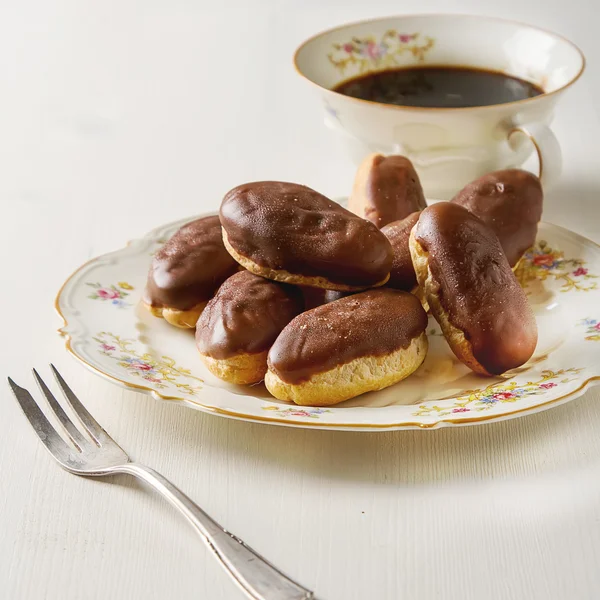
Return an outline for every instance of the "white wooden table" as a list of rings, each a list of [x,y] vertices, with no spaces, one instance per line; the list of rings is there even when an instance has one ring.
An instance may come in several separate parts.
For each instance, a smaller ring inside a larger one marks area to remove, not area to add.
[[[2,288],[1,373],[32,386],[29,368],[54,361],[102,424],[136,458],[162,471],[217,519],[325,600],[377,599],[443,600],[598,599],[600,588],[600,389],[549,412],[499,424],[452,430],[382,433],[353,433],[296,430],[225,420],[119,389],[81,368],[64,350],[53,305],[54,294],[70,272],[90,257],[116,248],[161,223],[217,207],[224,191],[241,182],[266,178],[299,181],[332,195],[347,193],[354,173],[322,125],[318,101],[290,67],[294,46],[315,31],[347,20],[394,13],[449,10],[509,16],[560,31],[578,43],[589,57],[589,71],[561,103],[554,126],[564,150],[565,172],[560,185],[547,197],[545,217],[600,242],[599,73],[600,40],[594,0],[504,0],[408,1],[246,0],[215,2],[24,0],[0,5],[0,173]],[[59,470],[35,438],[6,387],[0,384],[0,595],[8,599],[237,599],[239,594],[189,527],[156,496],[125,477],[110,482],[78,479]]]

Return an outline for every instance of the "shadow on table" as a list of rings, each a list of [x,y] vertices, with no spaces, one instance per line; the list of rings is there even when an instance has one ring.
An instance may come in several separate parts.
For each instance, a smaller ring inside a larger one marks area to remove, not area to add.
[[[480,481],[507,478],[527,478],[533,474],[577,468],[596,459],[585,450],[590,446],[586,440],[597,436],[600,416],[597,411],[597,390],[593,390],[584,397],[542,413],[498,423],[448,429],[386,432],[349,432],[291,428],[251,423],[222,418],[171,405],[163,406],[157,411],[153,401],[142,399],[149,404],[141,410],[129,401],[122,404],[123,418],[135,415],[136,427],[146,428],[166,444],[177,444],[189,456],[197,456],[198,450],[210,446],[228,454],[228,460],[247,462],[252,469],[273,468],[309,473],[325,479],[353,480],[385,485],[412,485],[463,480]]]

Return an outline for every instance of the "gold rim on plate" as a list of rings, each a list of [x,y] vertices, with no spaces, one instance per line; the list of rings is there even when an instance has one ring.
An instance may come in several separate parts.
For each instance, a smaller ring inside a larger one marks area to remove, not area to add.
[[[449,419],[441,418],[432,423],[423,423],[407,421],[382,424],[352,423],[336,423],[314,422],[250,415],[203,404],[183,397],[165,395],[150,387],[129,382],[109,374],[94,366],[73,350],[71,343],[71,336],[64,330],[70,325],[60,307],[60,298],[65,288],[72,279],[87,266],[112,254],[118,250],[88,260],[71,273],[61,286],[54,300],[54,307],[64,324],[56,330],[65,340],[66,350],[76,359],[93,372],[124,387],[148,394],[158,399],[191,404],[203,411],[239,420],[263,423],[272,423],[301,428],[332,429],[352,430],[363,429],[379,431],[409,429],[440,429],[446,426],[467,426],[472,424],[507,420],[528,413],[534,414],[581,395],[590,387],[600,382],[600,376],[594,376],[587,379],[577,388],[564,395],[532,407],[518,409],[506,414],[484,416],[475,418]],[[560,226],[549,224],[566,234],[575,235],[584,242],[600,250],[600,244]],[[148,233],[143,239],[150,239],[154,231],[163,230],[170,226],[167,224]],[[134,240],[129,240],[123,248],[131,246]],[[187,218],[170,225],[187,222]]]

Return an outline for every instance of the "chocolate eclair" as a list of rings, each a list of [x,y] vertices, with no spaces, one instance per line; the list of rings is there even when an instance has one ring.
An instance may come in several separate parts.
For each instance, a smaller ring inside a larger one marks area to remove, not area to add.
[[[380,154],[371,154],[364,159],[357,171],[351,195],[349,199],[349,209],[356,214],[370,221],[380,228],[394,221],[403,219],[414,212],[422,210],[427,206],[419,177],[410,160],[404,156],[396,155],[385,156]]]
[[[246,270],[233,275],[225,281],[203,311],[196,325],[196,344],[203,362],[214,375],[228,382],[239,384],[250,384],[262,380],[267,369],[267,352],[281,331],[304,307],[302,295],[298,288],[259,277]]]
[[[300,314],[285,327],[268,353],[268,369],[265,379],[266,388],[278,399],[291,401],[301,405],[323,406],[332,405],[366,392],[385,388],[405,378],[417,369],[424,360],[428,346],[426,334],[427,317],[418,299],[412,294],[386,288],[381,288],[348,296]]]
[[[390,223],[382,228],[381,232],[387,237],[391,244],[393,251],[393,261],[389,279],[386,286],[396,289],[407,291],[413,291],[417,286],[417,280],[410,253],[409,244],[410,232],[419,219],[420,211],[412,213],[404,219]]]
[[[392,261],[392,250],[386,237],[371,223],[362,219],[321,194],[305,186],[292,183],[264,181],[244,184],[233,189],[226,194],[221,204],[220,215],[225,246],[231,254],[243,267],[260,276],[287,283],[343,291],[359,290],[382,285],[387,281]]]
[[[477,216],[493,230],[499,240],[511,267],[516,265],[524,253],[535,243],[539,221],[542,215],[543,201],[543,191],[539,178],[529,172],[518,169],[508,169],[487,174],[469,184],[458,193],[451,201],[464,207]]]
[[[327,291],[321,288],[315,288],[304,286],[298,286],[303,296],[305,310],[309,310],[325,303]]]
[[[198,318],[208,301],[222,282],[239,269],[238,264],[230,256],[223,244],[220,222],[218,216],[210,216],[193,221],[180,228],[155,254],[152,261],[143,298],[143,302],[153,315],[162,317],[171,324],[183,328],[193,328]]]
[[[410,249],[417,278],[431,309],[455,355],[475,372],[485,375],[497,375],[523,364],[533,355],[537,341],[537,325],[525,294],[513,273],[498,239],[492,230],[474,214],[455,203],[443,202],[431,206],[422,212],[417,223],[411,232]]]

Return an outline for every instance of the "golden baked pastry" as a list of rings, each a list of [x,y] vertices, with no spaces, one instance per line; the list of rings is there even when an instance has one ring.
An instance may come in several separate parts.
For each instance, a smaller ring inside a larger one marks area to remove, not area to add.
[[[239,384],[255,383],[263,379],[267,369],[267,352],[281,331],[304,307],[302,296],[298,288],[259,277],[245,270],[233,275],[223,283],[215,295],[208,303],[196,325],[196,344],[203,362],[214,375],[228,382]]]
[[[451,202],[461,205],[477,216],[492,229],[498,238],[511,267],[515,267],[525,251],[534,245],[537,234],[538,224],[542,216],[543,200],[543,191],[539,178],[530,172],[518,169],[508,169],[487,174],[467,185],[453,198]]]
[[[426,335],[427,317],[418,299],[412,294],[386,288],[381,288],[347,296],[303,313],[291,321],[283,330],[268,353],[268,369],[265,379],[266,388],[278,399],[291,401],[301,405],[324,406],[333,405],[366,392],[385,388],[405,378],[417,369],[424,360],[428,346]]]
[[[360,218],[324,196],[306,186],[282,182],[256,182],[238,186],[226,194],[221,205],[220,214],[225,246],[235,260],[248,270],[258,275],[281,282],[320,288],[345,291],[359,290],[382,285],[387,281],[392,261],[392,249],[386,237],[371,223]]]
[[[422,210],[427,206],[419,178],[410,160],[404,156],[396,155],[385,156],[380,154],[371,154],[364,159],[357,171],[351,195],[349,199],[349,209],[356,214],[370,221],[380,228],[392,222],[403,219],[414,212]]]
[[[386,286],[396,289],[407,291],[413,291],[417,286],[417,280],[410,253],[409,244],[410,232],[419,219],[420,211],[412,213],[404,219],[390,223],[382,228],[381,231],[388,239],[392,245],[393,255],[393,261],[389,279]]]
[[[535,318],[524,293],[511,269],[498,239],[491,229],[471,212],[455,203],[443,202],[431,206],[422,212],[418,221],[412,230],[409,243],[413,263],[419,284],[423,290],[431,311],[438,322],[454,354],[473,371],[485,375],[497,375],[523,364],[533,355],[537,341],[537,327]]]
[[[208,301],[222,282],[239,269],[238,265],[231,257],[223,245],[220,222],[218,216],[210,216],[193,221],[180,228],[158,251],[153,257],[143,297],[143,302],[147,309],[155,316],[163,318],[172,325],[183,328],[193,328],[198,318]]]

